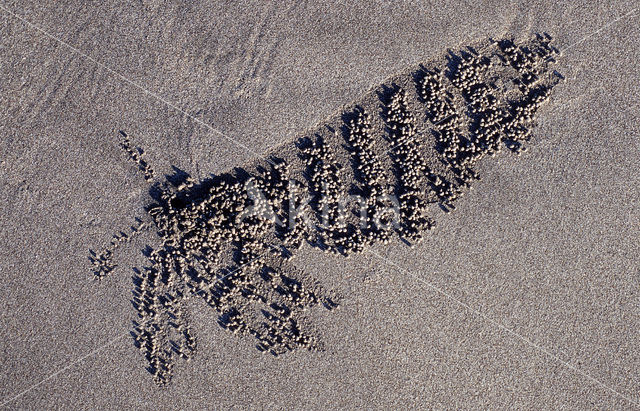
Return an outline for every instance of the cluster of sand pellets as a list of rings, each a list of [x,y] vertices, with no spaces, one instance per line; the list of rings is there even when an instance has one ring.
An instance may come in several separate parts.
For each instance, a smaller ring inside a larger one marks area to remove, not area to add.
[[[273,230],[276,216],[273,211],[286,197],[286,165],[278,163],[262,175],[248,178],[243,182],[222,179],[199,184],[190,179],[176,187],[166,184],[160,187],[157,204],[148,210],[163,242],[160,247],[147,251],[151,265],[140,271],[136,279],[135,304],[138,309],[139,318],[135,325],[136,345],[144,352],[157,383],[163,384],[169,381],[175,357],[191,358],[197,345],[183,308],[183,302],[190,296],[200,296],[219,313],[219,324],[233,333],[251,335],[256,339],[258,349],[277,355],[301,347],[316,351],[320,346],[316,339],[305,331],[299,321],[300,314],[309,307],[322,303],[329,309],[337,305],[315,284],[305,286],[298,279],[304,277],[283,258],[284,249],[279,249],[265,241],[265,233]]]
[[[132,229],[134,234],[146,228],[156,228],[159,243],[144,250],[149,266],[136,270],[134,300],[138,313],[134,331],[135,341],[149,363],[149,369],[159,384],[169,382],[176,359],[193,357],[197,346],[184,302],[191,297],[200,297],[218,313],[219,326],[233,333],[252,337],[258,350],[276,355],[300,348],[316,350],[323,348],[303,313],[314,306],[337,307],[337,299],[295,264],[295,254],[304,244],[329,253],[346,256],[364,251],[368,245],[389,242],[394,233],[413,246],[435,223],[434,213],[441,209],[448,212],[479,176],[473,167],[484,157],[497,154],[503,145],[519,155],[535,123],[535,114],[561,77],[551,69],[556,52],[547,35],[540,35],[518,46],[513,40],[489,41],[411,69],[391,79],[361,99],[344,113],[338,113],[310,135],[304,135],[293,145],[278,148],[278,156],[268,156],[235,172],[197,181],[188,176],[167,176],[166,181],[157,181],[148,163],[123,132],[122,147],[152,185],[149,191],[156,202],[148,207],[149,220]],[[96,276],[101,278],[115,269],[114,250],[123,242],[132,242],[132,237],[122,233],[100,254],[91,253]]]
[[[370,244],[376,242],[387,243],[392,235],[392,223],[396,222],[392,207],[392,198],[390,194],[390,188],[383,164],[374,149],[376,140],[371,131],[371,117],[363,108],[357,108],[351,113],[347,113],[345,121],[345,138],[354,163],[354,178],[361,186],[361,198],[365,200],[360,204],[362,211],[360,221],[361,231],[366,243]]]
[[[406,99],[406,92],[400,88],[392,92],[386,105],[385,119],[389,130],[389,136],[392,146],[391,153],[398,178],[397,179],[396,192],[399,203],[400,219],[402,223],[400,235],[411,241],[419,241],[424,231],[432,228],[434,222],[428,215],[428,204],[424,189],[427,176],[429,171],[421,149],[423,142],[420,138],[416,125],[415,116],[408,107]]]

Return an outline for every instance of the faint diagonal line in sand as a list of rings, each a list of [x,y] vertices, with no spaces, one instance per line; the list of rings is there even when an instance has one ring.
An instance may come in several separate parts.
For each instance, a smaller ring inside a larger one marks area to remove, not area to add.
[[[36,388],[44,383],[49,380],[53,378],[89,357],[94,355],[106,348],[115,342],[123,338],[129,334],[122,334],[81,357],[73,361],[66,366],[48,376],[32,386],[16,395],[11,398],[7,399],[0,404],[0,407],[4,407],[4,406]]]
[[[0,9],[50,38],[58,42],[74,52],[113,74],[122,80],[184,115],[245,150],[260,157],[261,155],[242,143],[236,141],[215,128],[181,109],[157,94],[143,87],[73,46],[44,30],[3,6],[0,4]],[[564,361],[546,349],[519,334],[455,298],[449,294],[412,273],[403,269],[395,263],[376,253],[372,250],[367,251],[395,266],[400,270],[407,273],[436,291],[460,305],[480,316],[492,324],[543,352],[553,359],[619,396],[636,405],[640,404],[609,387],[569,363]],[[47,377],[19,394],[3,402],[0,406],[4,406],[58,375],[78,363],[104,349],[117,340],[123,338],[128,334],[122,334],[108,342],[104,345],[78,359],[61,369],[51,374]],[[637,8],[611,22],[577,42],[565,47],[562,52],[581,43],[635,12],[639,9]],[[239,269],[240,267],[220,279],[223,279]],[[266,160],[271,163],[270,159]]]
[[[432,284],[410,271],[405,269],[391,260],[370,249],[366,250],[388,264],[393,266],[401,272],[409,275],[418,281],[424,284],[436,292],[487,321],[489,323],[494,326],[545,354],[552,359],[577,373],[603,388],[630,402],[632,404],[640,406],[640,403],[631,398],[620,393],[613,388],[605,384],[573,365],[563,360],[547,349],[535,343],[534,342],[500,323],[487,315],[454,297],[454,296],[440,288]]]
[[[75,47],[41,28],[8,9],[0,4],[0,9],[48,37],[58,42],[77,54],[83,57],[119,78],[128,84],[140,90],[144,93],[163,103],[167,106],[184,115],[205,127],[211,131],[221,136],[235,145],[247,151],[260,157],[262,154],[255,151],[246,145],[233,139],[217,129],[188,113],[167,100],[158,94],[149,90],[128,78]]]
[[[599,33],[613,25],[623,19],[630,16],[636,12],[637,12],[639,8],[636,8],[622,16],[614,20],[597,30],[591,33],[584,37],[580,40],[567,46],[559,51],[564,52],[573,47],[585,41],[591,37]]]
[[[112,339],[94,350],[75,360],[59,370],[49,375],[40,381],[14,396],[3,401],[0,405],[2,407],[26,394],[47,381],[53,378],[89,357],[94,355],[108,347],[114,343],[130,334],[130,332],[126,332]],[[208,286],[197,291],[195,294],[199,294],[202,292],[210,290],[217,282],[221,281],[230,276],[239,270],[244,266],[258,259],[263,257],[269,253],[269,251],[267,251],[240,265],[225,275],[217,279]],[[268,245],[267,247],[274,249],[278,248],[274,246]],[[140,324],[140,326],[144,324],[144,322]]]

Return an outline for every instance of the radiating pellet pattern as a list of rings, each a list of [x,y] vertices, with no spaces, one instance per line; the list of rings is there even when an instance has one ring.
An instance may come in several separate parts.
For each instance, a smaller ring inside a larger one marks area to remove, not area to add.
[[[428,176],[432,189],[436,194],[443,210],[448,211],[456,207],[452,204],[462,193],[461,186],[468,186],[469,182],[475,178],[475,173],[466,165],[467,152],[471,146],[465,136],[461,134],[461,117],[451,100],[447,95],[443,82],[443,76],[441,71],[419,71],[416,85],[419,99],[426,106],[426,112],[437,140],[436,149],[455,177],[448,177],[428,170]]]
[[[196,341],[191,330],[183,306],[183,296],[184,283],[177,280],[175,267],[171,267],[172,262],[165,250],[152,250],[149,256],[150,266],[145,268],[134,280],[136,287],[134,291],[134,305],[139,313],[133,332],[136,345],[143,353],[149,365],[148,369],[153,374],[155,382],[162,385],[170,381],[176,355],[189,360],[196,350]]]
[[[112,239],[107,247],[106,247],[98,254],[91,250],[89,258],[93,266],[93,272],[97,279],[105,276],[115,269],[117,266],[112,258],[114,253],[119,247],[128,243],[135,237],[146,230],[150,228],[149,223],[145,223],[140,219],[136,218],[136,223],[129,228],[130,233],[126,234],[123,230],[113,235]]]
[[[529,140],[535,117],[536,112],[549,97],[551,89],[556,84],[544,82],[545,74],[550,70],[550,64],[555,62],[554,56],[559,52],[550,44],[552,39],[547,35],[538,35],[535,39],[527,44],[518,46],[512,40],[508,39],[497,42],[499,48],[505,61],[518,71],[519,76],[514,79],[522,94],[521,98],[510,103],[510,114],[503,122],[504,142],[508,149],[518,153],[525,149],[523,143]]]
[[[371,129],[371,117],[367,111],[360,107],[356,107],[353,112],[346,115],[344,136],[354,163],[354,178],[359,182],[363,197],[361,206],[363,210],[360,217],[360,226],[363,237],[368,244],[378,242],[387,243],[393,231],[392,224],[396,218],[390,196],[391,188],[383,165],[378,155],[374,150],[375,138]]]
[[[309,203],[311,196],[308,192],[306,186],[298,180],[290,179],[287,186],[287,191],[283,205],[282,213],[284,216],[282,219],[282,226],[279,231],[281,240],[285,250],[285,259],[289,260],[293,258],[293,253],[301,247],[305,241],[313,244],[315,236],[311,221],[313,212]]]
[[[427,201],[424,188],[426,184],[425,178],[428,168],[422,153],[414,115],[408,108],[406,100],[406,92],[400,88],[392,92],[386,104],[385,118],[389,131],[389,136],[392,147],[391,151],[397,175],[396,193],[399,201],[402,226],[400,231],[402,236],[410,241],[416,242],[421,239],[424,231],[433,227],[433,220],[428,216]]]
[[[219,180],[199,183],[188,177],[179,184],[164,183],[156,185],[157,202],[148,209],[162,242],[161,246],[146,251],[150,265],[141,270],[135,279],[134,300],[138,315],[134,330],[136,344],[143,352],[157,384],[166,384],[170,379],[177,358],[190,359],[195,353],[196,339],[190,327],[184,303],[189,298],[194,296],[202,298],[219,313],[218,325],[235,334],[254,336],[260,350],[276,355],[301,347],[313,350],[320,346],[316,338],[306,331],[300,322],[303,311],[320,303],[332,309],[321,290],[312,291],[290,274],[304,275],[286,264],[281,246],[268,242],[277,238],[275,226],[288,196],[287,164],[283,161],[272,161],[272,166],[245,178],[225,176]]]
[[[152,181],[154,177],[154,172],[150,165],[144,158],[144,152],[141,148],[133,146],[129,137],[124,131],[120,131],[120,135],[122,136],[121,143],[121,147],[128,155],[131,161],[135,163],[143,174],[146,181]]]
[[[469,185],[472,180],[478,178],[472,166],[486,155],[494,155],[499,152],[503,144],[512,151],[518,153],[524,150],[523,143],[528,140],[535,112],[548,97],[552,87],[558,82],[550,79],[549,69],[557,50],[550,45],[550,38],[543,34],[518,47],[511,38],[494,42],[495,47],[484,55],[463,51],[458,55],[452,54],[449,69],[444,71],[434,68],[421,72],[417,86],[418,94],[425,105],[426,111],[439,138],[439,151],[460,177],[463,186]],[[497,86],[487,81],[496,65],[514,69],[507,78],[500,79],[505,83],[518,85],[519,96],[501,97]],[[458,110],[452,102],[449,84],[454,87],[465,104]],[[464,130],[461,119],[468,118],[468,126]]]
[[[362,252],[365,244],[365,239],[358,227],[348,221],[346,189],[342,178],[344,171],[342,165],[338,163],[331,147],[326,143],[322,137],[318,136],[315,141],[307,142],[303,149],[307,169],[305,174],[309,176],[310,190],[314,195],[315,210],[319,222],[317,226],[318,238],[318,244],[324,251],[336,254],[340,253],[347,256],[352,253]]]
[[[95,277],[102,278],[116,269],[117,251],[125,244],[132,244],[144,230],[154,227],[158,242],[144,250],[149,264],[136,271],[133,302],[138,314],[133,333],[157,384],[166,384],[170,379],[177,359],[193,358],[198,344],[191,327],[186,302],[190,297],[202,298],[218,315],[218,326],[232,333],[252,339],[260,351],[277,355],[296,349],[321,350],[323,345],[306,321],[305,312],[315,306],[335,309],[338,299],[294,264],[303,246],[346,257],[363,251],[369,246],[388,243],[395,233],[409,244],[416,244],[435,223],[438,210],[451,211],[479,177],[476,168],[481,159],[499,153],[502,146],[521,154],[535,124],[536,114],[559,80],[551,69],[556,51],[544,34],[517,46],[513,40],[488,41],[485,46],[448,53],[445,59],[425,63],[391,79],[314,130],[303,135],[287,148],[229,173],[197,181],[186,174],[177,173],[160,181],[126,133],[121,133],[121,148],[150,185],[153,203],[147,207],[149,218],[137,220],[130,233],[119,232],[102,252],[91,254]]]
[[[490,59],[484,56],[479,56],[463,53],[453,70],[449,74],[452,84],[459,89],[465,102],[470,120],[468,129],[469,135],[469,143],[465,154],[464,163],[468,168],[472,168],[474,164],[488,154],[493,155],[501,150],[501,124],[508,115],[506,109],[500,106],[497,98],[488,84],[484,81],[484,75],[491,67],[492,63]]]
[[[460,152],[465,150],[468,144],[463,144],[465,138],[461,134],[461,122],[460,115],[452,102],[448,96],[444,84],[443,73],[437,69],[433,71],[428,71],[420,73],[420,78],[417,82],[417,90],[421,101],[425,104],[426,112],[436,132],[438,145],[437,150],[441,153],[448,163],[457,174],[464,175],[464,167],[462,163],[463,157]]]

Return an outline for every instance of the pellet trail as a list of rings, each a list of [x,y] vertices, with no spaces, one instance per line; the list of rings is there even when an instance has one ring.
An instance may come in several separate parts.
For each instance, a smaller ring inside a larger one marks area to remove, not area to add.
[[[150,371],[158,385],[169,383],[177,358],[191,359],[196,354],[197,340],[190,327],[185,301],[191,297],[201,298],[218,313],[218,325],[232,333],[252,337],[258,350],[277,355],[296,349],[323,350],[323,343],[304,319],[304,311],[318,305],[330,310],[337,307],[340,299],[295,265],[295,254],[304,246],[347,257],[377,243],[387,244],[396,235],[410,246],[418,243],[436,223],[438,208],[449,213],[480,176],[475,169],[480,160],[500,153],[503,147],[520,155],[535,125],[535,115],[561,78],[552,68],[557,53],[548,35],[539,35],[519,45],[512,39],[485,42],[411,68],[395,76],[291,145],[279,148],[267,158],[219,176],[197,181],[185,173],[159,181],[140,148],[135,147],[127,134],[121,131],[121,146],[149,184],[153,202],[147,206],[150,222],[138,224],[132,234],[151,228],[157,232],[158,244],[144,250],[149,265],[137,270],[134,282],[134,303],[138,316],[134,324],[135,342],[148,362]],[[133,242],[131,236],[120,232],[103,252],[91,254],[96,278],[102,278],[115,270],[114,254],[120,245]]]

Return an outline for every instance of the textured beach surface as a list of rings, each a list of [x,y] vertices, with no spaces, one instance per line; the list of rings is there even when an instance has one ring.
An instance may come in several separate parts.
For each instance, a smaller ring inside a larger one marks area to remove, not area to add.
[[[0,404],[8,409],[307,408],[521,408],[640,409],[640,299],[640,203],[640,67],[640,11],[635,1],[579,2],[563,5],[547,2],[331,2],[136,2],[131,4],[7,1],[0,3],[0,216],[0,302]],[[133,267],[145,266],[144,245],[157,243],[154,232],[146,232],[116,255],[117,268],[101,281],[95,281],[88,251],[108,244],[113,234],[130,226],[152,201],[147,183],[121,150],[119,129],[127,131],[159,175],[172,174],[175,166],[200,179],[250,163],[279,147],[287,147],[387,79],[415,65],[490,38],[526,39],[539,32],[549,32],[561,53],[554,68],[565,77],[540,111],[528,150],[519,157],[505,153],[482,161],[476,169],[482,177],[448,215],[433,209],[436,225],[414,249],[397,240],[348,259],[302,248],[294,263],[341,299],[337,310],[310,310],[306,315],[324,344],[323,352],[300,350],[276,357],[259,353],[252,338],[235,336],[219,327],[217,313],[195,298],[189,301],[190,323],[198,338],[197,356],[176,366],[171,384],[158,388],[130,334],[137,313],[132,305]]]

